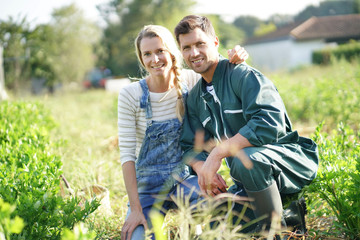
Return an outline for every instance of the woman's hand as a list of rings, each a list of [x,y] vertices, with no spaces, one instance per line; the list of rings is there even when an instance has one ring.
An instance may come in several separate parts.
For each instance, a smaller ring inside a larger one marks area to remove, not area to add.
[[[244,48],[239,45],[236,45],[233,49],[229,49],[227,52],[228,54],[229,62],[235,64],[240,64],[247,60],[249,56],[247,52]]]
[[[140,225],[143,225],[146,231],[148,228],[147,222],[144,215],[141,211],[131,211],[130,215],[129,216],[126,220],[122,228],[121,235],[121,239],[124,240],[130,240],[133,232],[136,227]]]

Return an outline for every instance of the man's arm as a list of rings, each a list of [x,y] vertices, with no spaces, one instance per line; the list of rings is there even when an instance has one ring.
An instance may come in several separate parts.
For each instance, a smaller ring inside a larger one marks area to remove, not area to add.
[[[214,188],[212,179],[214,178],[221,165],[222,159],[227,158],[225,157],[235,156],[239,158],[245,166],[252,167],[252,163],[247,156],[241,153],[241,149],[253,146],[246,138],[241,135],[242,134],[237,133],[236,135],[224,141],[213,149],[206,160],[201,166],[201,168],[197,171],[198,175],[198,181],[201,191],[207,194],[212,196],[214,195],[212,189]]]
[[[199,183],[201,190],[211,195],[212,184],[211,180],[220,167],[222,159],[227,157],[234,156],[240,159],[246,167],[252,167],[252,161],[240,150],[246,147],[257,146],[261,146],[266,144],[278,142],[279,138],[285,137],[287,133],[286,116],[285,107],[277,90],[270,80],[260,73],[253,69],[244,69],[232,75],[238,79],[232,79],[232,86],[242,104],[244,114],[247,124],[239,130],[237,134],[230,138],[225,140],[210,153],[206,161],[201,167],[198,173]]]
[[[194,146],[195,142],[196,131],[203,132],[204,130],[200,122],[196,116],[192,113],[193,109],[189,108],[186,103],[185,117],[184,115],[182,130],[180,139],[181,147],[183,151],[183,158],[184,162],[190,166],[199,161],[205,161],[208,155],[208,154],[202,147]]]
[[[238,133],[247,139],[253,146],[264,146],[262,145],[277,143],[282,138],[286,136],[291,130],[290,122],[287,118],[285,107],[280,95],[272,82],[265,76],[256,70],[245,65],[245,74],[242,74],[241,79],[231,79],[232,87],[240,99],[242,103],[244,118],[245,116],[246,125],[239,129]],[[234,71],[240,70],[239,68]],[[233,74],[235,77],[237,74]]]
[[[183,158],[186,164],[190,166],[194,172],[192,173],[198,174],[206,160],[209,155],[209,153],[214,146],[212,146],[210,138],[210,134],[204,129],[199,119],[196,114],[196,109],[192,108],[186,106],[186,112],[184,118],[181,137],[181,145],[183,152]],[[218,174],[216,172],[211,180],[213,188],[212,190],[212,194],[215,195],[226,191],[227,186],[225,180]]]

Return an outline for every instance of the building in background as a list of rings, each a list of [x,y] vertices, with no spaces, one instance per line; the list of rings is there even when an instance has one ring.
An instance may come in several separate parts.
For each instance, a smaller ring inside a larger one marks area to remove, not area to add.
[[[313,17],[301,23],[294,23],[278,29],[275,31],[265,35],[248,39],[243,45],[250,55],[252,60],[252,65],[263,71],[271,71],[289,69],[302,65],[308,65],[312,63],[312,54],[314,50],[319,50],[326,47],[337,46],[338,44],[345,43],[352,39],[356,40],[360,40],[360,14],[352,14],[348,15],[343,15],[320,17]]]

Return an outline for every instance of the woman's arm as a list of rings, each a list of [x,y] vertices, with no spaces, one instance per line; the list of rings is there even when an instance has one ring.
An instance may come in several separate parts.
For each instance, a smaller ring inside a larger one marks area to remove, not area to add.
[[[122,163],[122,170],[126,189],[129,199],[131,211],[122,228],[121,239],[125,240],[130,239],[135,228],[139,225],[143,225],[147,229],[147,222],[143,214],[138,192],[137,187],[135,164],[136,156],[135,157],[136,141],[136,89],[136,84],[130,84],[120,91],[118,99],[118,133],[119,137],[120,159]]]
[[[131,235],[135,228],[139,225],[143,225],[146,230],[148,228],[146,219],[142,211],[142,206],[141,206],[137,189],[136,173],[135,168],[135,162],[131,161],[123,164],[122,167],[124,180],[129,199],[131,212],[124,224],[121,233],[122,239],[131,239]]]

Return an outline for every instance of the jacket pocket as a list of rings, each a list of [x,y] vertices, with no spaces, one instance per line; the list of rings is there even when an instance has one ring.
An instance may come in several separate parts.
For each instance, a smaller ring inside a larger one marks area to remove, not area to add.
[[[241,104],[237,102],[223,102],[223,113],[226,114],[243,114],[243,110]]]
[[[205,128],[206,124],[210,121],[211,121],[211,117],[210,116],[208,117],[204,120],[202,122],[203,127]]]
[[[243,110],[242,109],[238,109],[232,110],[227,109],[225,110],[224,111],[225,114],[230,114],[243,113]]]
[[[238,131],[241,127],[245,125],[246,123],[244,116],[244,113],[242,107],[239,103],[224,103],[223,106],[223,113],[225,121],[227,122],[233,131]]]
[[[199,121],[200,120],[203,127],[203,128],[210,127],[211,127],[212,123],[211,117],[209,113],[207,112],[201,112],[199,117]]]

